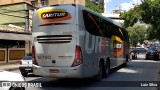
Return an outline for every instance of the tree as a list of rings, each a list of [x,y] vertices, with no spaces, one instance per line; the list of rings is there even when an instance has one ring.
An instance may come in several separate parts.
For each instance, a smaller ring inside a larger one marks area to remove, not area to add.
[[[98,13],[102,13],[103,12],[102,9],[102,4],[101,3],[95,4],[92,2],[88,0],[86,0],[86,7],[89,8],[94,11]]]
[[[140,21],[142,17],[141,16],[142,10],[138,7],[134,7],[136,8],[130,9],[127,13],[126,11],[121,13],[120,15],[120,19],[121,17],[124,21],[124,26],[126,27],[133,26],[139,19]]]
[[[155,39],[155,35],[156,31],[155,28],[154,30],[152,25],[148,25],[150,26],[147,28],[147,38],[148,40],[152,40]]]
[[[132,27],[128,27],[127,30],[129,34],[130,38],[130,42],[132,46],[136,47],[137,46],[137,42],[138,43],[142,44],[145,39],[146,41],[147,37],[147,28],[143,25],[135,25]]]
[[[155,37],[151,37],[153,38],[151,39],[156,38],[160,40],[160,36],[159,38],[160,32],[160,0],[146,0],[139,6],[143,11],[143,13],[141,13],[142,18],[142,22],[143,21],[148,24],[151,24],[152,26],[152,32],[151,30],[149,34],[151,35],[151,34]]]
[[[139,19],[140,22],[144,22],[144,23],[152,25],[152,27],[153,29],[149,31],[149,34],[154,36],[151,36],[153,37],[148,39],[150,39],[155,38],[160,40],[160,36],[159,38],[160,32],[160,15],[159,17],[160,13],[160,0],[142,0],[142,4],[138,5],[132,9],[126,12],[121,13],[120,17],[124,19],[125,20],[124,23],[125,27],[133,26],[135,22],[136,23]]]

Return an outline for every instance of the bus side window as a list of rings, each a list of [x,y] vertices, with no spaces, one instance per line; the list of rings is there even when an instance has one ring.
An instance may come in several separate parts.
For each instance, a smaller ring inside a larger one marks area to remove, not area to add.
[[[99,18],[96,16],[84,10],[83,11],[83,15],[85,27],[88,32],[93,35],[100,36],[101,36],[101,34],[98,21],[99,21]]]

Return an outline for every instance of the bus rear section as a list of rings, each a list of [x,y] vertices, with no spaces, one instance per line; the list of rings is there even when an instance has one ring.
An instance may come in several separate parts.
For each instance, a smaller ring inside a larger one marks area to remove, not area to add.
[[[76,7],[73,5],[57,5],[59,6],[54,6],[41,8],[35,11],[34,10],[33,25],[32,41],[33,43],[32,49],[33,57],[33,71],[35,75],[39,75],[43,76],[52,77],[62,78],[67,77],[73,77],[78,78],[83,77],[82,65],[82,61],[81,48],[77,43],[77,39],[78,35],[76,25],[77,21],[76,20]]]

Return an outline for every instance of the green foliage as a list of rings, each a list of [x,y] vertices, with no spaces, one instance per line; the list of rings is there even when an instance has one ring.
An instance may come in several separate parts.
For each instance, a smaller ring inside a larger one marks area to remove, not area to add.
[[[143,17],[142,20],[143,21],[148,24],[151,24],[152,25],[152,29],[148,32],[150,39],[154,39],[155,38],[160,40],[160,36],[159,38],[160,32],[160,0],[145,0],[145,2],[144,2],[139,6],[143,11],[144,12],[140,15]]]
[[[136,7],[133,9],[132,9],[127,12],[122,12],[120,15],[120,16],[124,21],[125,19],[124,23],[125,28],[126,27],[133,26],[137,21],[142,19],[141,14],[143,12],[140,8]]]
[[[102,10],[102,6],[103,8],[102,4],[99,3],[96,5],[90,1],[88,0],[86,0],[86,7],[89,8],[94,11],[98,13],[102,13],[103,11]]]
[[[145,26],[141,25],[135,25],[132,27],[128,27],[127,30],[130,38],[130,42],[132,46],[136,47],[136,46],[138,42],[142,44],[145,39],[146,41],[147,37],[147,28]]]
[[[155,39],[156,35],[155,37],[156,34],[154,34],[158,31],[154,29],[152,25],[149,25],[148,29],[147,30],[147,38],[148,40],[152,40]],[[158,37],[159,37],[159,36],[158,35]]]
[[[139,19],[141,22],[145,22],[144,23],[152,25],[152,30],[150,27],[150,30],[148,32],[148,39],[160,39],[159,34],[160,36],[160,0],[143,0],[142,4],[141,4],[130,10],[126,12],[121,13],[120,17],[124,19],[125,20],[124,23],[125,27],[133,26],[135,22],[136,23]]]

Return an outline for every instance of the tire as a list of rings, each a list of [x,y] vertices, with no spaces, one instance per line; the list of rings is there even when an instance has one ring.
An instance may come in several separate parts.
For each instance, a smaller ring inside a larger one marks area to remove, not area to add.
[[[136,54],[135,59],[137,59],[137,55]]]
[[[159,59],[158,55],[155,59],[157,62]]]
[[[132,59],[135,59],[135,56],[132,56]]]
[[[102,69],[103,67],[101,62],[99,62],[99,71],[97,75],[95,76],[94,77],[94,81],[100,81],[102,79],[103,71]]]
[[[28,74],[27,72],[21,72],[22,76],[26,77]]]
[[[104,66],[103,69],[103,77],[107,77],[109,75],[110,69],[110,63],[108,59],[106,62],[106,65],[102,65]]]

